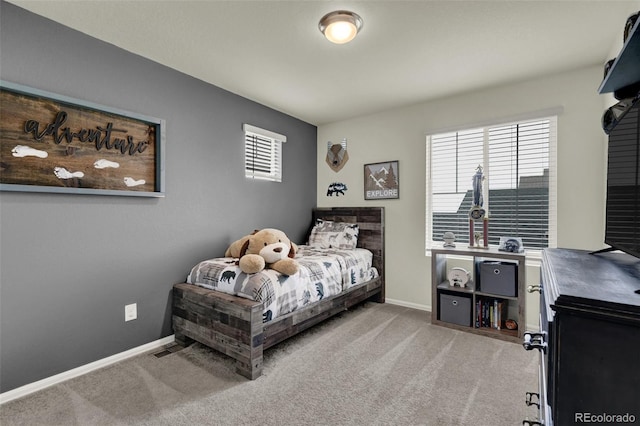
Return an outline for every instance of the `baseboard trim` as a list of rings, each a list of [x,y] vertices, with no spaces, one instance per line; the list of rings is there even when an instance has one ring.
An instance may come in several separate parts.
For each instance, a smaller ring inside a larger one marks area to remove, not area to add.
[[[411,308],[426,311],[431,312],[431,306],[413,303],[395,299],[385,298],[385,303]]]
[[[0,394],[0,405],[8,402],[28,395],[68,380],[91,372],[127,359],[164,346],[175,342],[174,334],[166,337],[134,348],[94,362],[64,372],[23,386]]]

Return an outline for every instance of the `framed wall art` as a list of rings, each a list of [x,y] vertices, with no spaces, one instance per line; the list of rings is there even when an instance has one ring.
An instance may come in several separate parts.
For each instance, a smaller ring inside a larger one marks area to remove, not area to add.
[[[398,161],[389,161],[385,162],[368,164],[364,164],[364,196],[365,200],[391,199],[399,199],[399,165]]]
[[[164,152],[165,124],[163,120],[100,105],[4,81],[0,81],[0,180],[0,191],[44,192],[159,197],[164,197]]]

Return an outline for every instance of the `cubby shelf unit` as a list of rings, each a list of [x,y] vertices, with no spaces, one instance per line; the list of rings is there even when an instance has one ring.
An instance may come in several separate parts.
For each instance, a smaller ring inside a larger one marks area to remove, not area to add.
[[[432,248],[431,252],[432,272],[432,303],[431,322],[434,324],[518,343],[522,343],[524,334],[525,322],[525,291],[526,273],[525,254],[499,251],[495,248]],[[488,292],[484,292],[477,288],[478,277],[479,271],[477,265],[485,261],[494,261],[514,263],[517,267],[516,281],[517,291],[516,296],[509,296]],[[503,327],[500,330],[488,327],[477,327],[475,319],[477,315],[476,302],[482,299],[498,299],[507,302],[511,312],[518,312],[514,319],[518,325],[517,330],[510,330]],[[440,320],[441,312],[440,298],[441,294],[456,295],[471,299],[471,326],[466,326]],[[447,265],[447,259],[454,259],[458,260],[469,260],[472,264],[470,281],[465,287],[451,286],[447,279],[447,272],[451,269]]]

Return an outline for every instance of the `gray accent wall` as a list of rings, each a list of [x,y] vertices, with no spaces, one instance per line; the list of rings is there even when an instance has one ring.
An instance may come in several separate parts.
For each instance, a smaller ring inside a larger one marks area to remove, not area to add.
[[[0,392],[5,392],[171,335],[171,288],[174,283],[184,281],[192,266],[200,260],[222,255],[230,242],[258,227],[281,227],[295,242],[303,242],[316,200],[316,127],[66,27],[5,2],[0,2],[0,78],[6,81],[166,120],[166,145],[165,158],[166,198],[152,198],[94,195],[0,192]],[[288,140],[283,149],[283,183],[247,180],[244,176],[243,126],[244,122],[286,135]],[[124,305],[137,302],[138,319],[124,323]]]

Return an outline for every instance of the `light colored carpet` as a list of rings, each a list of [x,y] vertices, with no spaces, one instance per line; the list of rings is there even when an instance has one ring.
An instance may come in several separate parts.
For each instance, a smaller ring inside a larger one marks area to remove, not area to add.
[[[150,354],[144,354],[0,406],[0,425],[20,425],[362,425],[471,425],[512,426],[521,424],[524,418],[535,418],[535,408],[524,404],[525,392],[537,390],[537,354],[525,351],[520,345],[431,325],[427,312],[386,304],[367,303],[325,322],[266,351],[263,376],[253,382],[235,374],[232,360],[198,344],[160,358]]]

